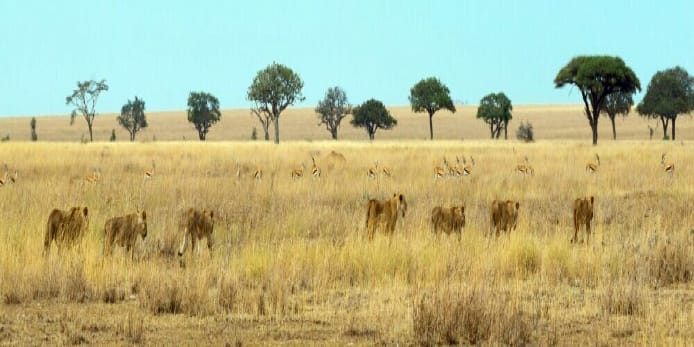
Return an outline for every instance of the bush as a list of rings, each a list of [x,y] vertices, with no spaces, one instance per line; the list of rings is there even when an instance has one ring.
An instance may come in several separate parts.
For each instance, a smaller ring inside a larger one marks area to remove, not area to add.
[[[610,314],[629,315],[634,315],[641,312],[643,305],[641,292],[636,284],[632,283],[628,285],[621,283],[612,283],[606,287],[604,291],[600,297],[601,305],[604,311]]]
[[[115,142],[116,140],[116,136],[115,129],[112,129],[112,132],[110,138],[110,142]]]
[[[529,122],[525,122],[521,121],[521,123],[519,127],[516,132],[516,135],[517,139],[526,142],[533,142],[534,140],[534,136],[533,125]]]
[[[675,239],[658,241],[652,249],[648,257],[648,272],[651,278],[656,284],[662,286],[677,283],[684,283],[690,281],[694,270],[694,257],[690,251],[691,245],[686,232],[675,236]]]
[[[256,139],[257,141],[257,131],[256,127],[253,127],[252,130],[251,136],[251,140],[255,141]]]

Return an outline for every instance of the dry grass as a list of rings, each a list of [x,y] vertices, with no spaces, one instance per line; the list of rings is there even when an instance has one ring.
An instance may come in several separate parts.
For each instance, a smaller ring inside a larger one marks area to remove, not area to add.
[[[542,141],[532,144],[469,141],[327,142],[273,144],[240,142],[119,144],[103,143],[0,143],[1,160],[20,173],[18,183],[0,188],[0,328],[0,344],[28,344],[37,335],[46,343],[133,343],[170,344],[200,340],[206,344],[245,343],[425,344],[456,343],[507,344],[687,344],[694,336],[693,315],[694,226],[691,143],[631,142],[605,143],[596,148],[571,141]],[[89,206],[91,226],[81,246],[41,257],[46,220],[52,207]],[[118,247],[110,259],[102,256],[103,224],[107,218],[141,208],[147,211],[149,232],[145,241],[137,240],[134,262]],[[191,205],[216,211],[215,246],[210,252],[204,245],[179,261],[174,254],[182,236],[177,232],[180,213]],[[380,198],[402,191],[409,204],[408,213],[391,239],[379,234],[371,243],[364,236],[365,203],[370,197]],[[489,228],[489,203],[494,199],[520,200],[519,229],[498,239],[484,237]],[[434,205],[466,205],[467,224],[462,237],[430,234],[428,215]],[[590,243],[571,244],[573,198],[594,194],[596,211]],[[433,164],[444,156],[473,155],[477,163],[470,177],[433,180]],[[320,179],[292,180],[291,168],[315,155],[324,172]],[[376,160],[392,169],[393,177],[369,180],[365,171]],[[243,167],[261,166],[265,171],[263,182],[235,175],[237,162]],[[535,177],[518,177],[512,169],[526,154],[536,171]],[[658,165],[662,151],[678,166],[674,176],[667,178]],[[583,168],[597,150],[603,163],[597,175],[587,175]],[[102,180],[93,185],[81,178],[96,167],[102,170]],[[156,177],[143,183],[142,171],[157,161]],[[328,158],[331,149],[345,154],[345,165]]]

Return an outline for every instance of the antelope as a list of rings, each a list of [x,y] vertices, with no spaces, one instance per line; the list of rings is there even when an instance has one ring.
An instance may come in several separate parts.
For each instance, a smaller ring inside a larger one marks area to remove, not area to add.
[[[152,164],[152,168],[144,171],[144,179],[146,180],[150,179],[154,176],[155,172],[155,163],[153,159]]]
[[[241,166],[239,162],[236,162],[236,166],[237,170],[236,171],[236,175],[237,179],[240,179],[241,177]]]
[[[473,157],[471,155],[470,158],[471,164],[474,168],[475,164],[475,161]]]
[[[19,171],[15,170],[13,176],[12,175],[9,179],[10,183],[14,184],[14,182],[15,184],[17,179],[18,173],[18,172]]]
[[[382,174],[387,177],[390,178],[392,178],[392,174],[390,169],[389,168],[384,166],[382,169]]]
[[[444,167],[435,164],[434,169],[434,179],[436,179],[443,178],[446,174],[448,167],[448,163],[445,157],[443,158],[444,162]]]
[[[597,162],[595,163],[590,162],[586,164],[586,172],[592,174],[596,173],[597,172],[600,165],[600,159],[597,153],[595,155]]]
[[[8,182],[9,184],[8,172],[9,170],[6,164],[4,164],[4,169],[5,169],[3,177],[0,177],[0,187],[5,186]]]
[[[311,157],[313,165],[312,168],[312,176],[315,178],[320,178],[322,172],[319,166],[317,166],[315,159],[312,155]]]
[[[368,178],[374,179],[377,177],[378,173],[378,161],[375,161],[375,166],[368,169],[367,174]]]
[[[661,167],[662,165],[664,172],[671,175],[674,173],[675,167],[674,163],[671,162],[666,164],[665,160],[666,156],[666,155],[664,152],[661,157]]]
[[[528,164],[528,158],[529,157],[525,156],[524,161],[525,164],[518,164],[516,168],[516,172],[519,174],[524,175],[533,175],[534,171],[532,167]]]
[[[464,156],[463,155],[462,162],[463,160],[462,175],[465,176],[469,176],[471,173],[471,169],[467,167],[467,162]],[[474,160],[473,162],[473,167],[474,165]],[[472,158],[471,156],[471,160],[472,162]]]
[[[302,178],[305,170],[305,164],[302,162],[300,167],[293,169],[291,176],[293,179],[297,179]]]
[[[262,181],[263,171],[260,167],[261,166],[256,166],[256,170],[254,171],[253,178],[257,180],[258,181]]]
[[[100,168],[96,168],[92,173],[86,174],[84,178],[87,183],[94,183],[98,182],[101,178],[101,170]]]

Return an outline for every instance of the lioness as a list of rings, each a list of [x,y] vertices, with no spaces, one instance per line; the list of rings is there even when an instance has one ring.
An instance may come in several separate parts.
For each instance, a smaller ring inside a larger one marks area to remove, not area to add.
[[[574,215],[574,220],[575,232],[573,237],[571,240],[572,243],[578,241],[578,232],[581,225],[585,223],[586,229],[586,243],[588,243],[591,230],[591,222],[593,218],[594,208],[594,196],[583,198],[579,198],[575,199],[573,211]]]
[[[48,255],[51,244],[54,240],[59,247],[66,246],[70,246],[80,240],[87,233],[89,226],[88,207],[73,207],[67,211],[55,209],[50,213],[47,224],[44,240],[44,255]]]
[[[178,253],[179,256],[183,256],[187,245],[187,240],[190,238],[192,245],[192,249],[195,250],[197,241],[205,237],[207,237],[208,249],[211,249],[214,243],[213,237],[214,219],[214,212],[209,210],[198,210],[191,208],[186,210],[181,221],[181,226],[183,229],[183,240]]]
[[[376,229],[380,225],[385,225],[384,232],[392,234],[394,231],[399,213],[404,219],[407,208],[407,202],[402,194],[396,193],[391,199],[382,201],[373,199],[369,200],[367,207],[366,226],[369,240],[373,239]]]
[[[456,232],[462,235],[462,230],[465,225],[465,216],[464,212],[465,208],[464,206],[442,207],[438,206],[431,210],[431,229],[433,233],[436,233],[442,231],[448,234],[452,232]]]
[[[515,202],[510,200],[503,201],[497,200],[493,200],[491,208],[491,215],[490,234],[494,233],[498,238],[499,234],[499,231],[509,232],[515,229],[517,225],[519,202]]]
[[[121,247],[125,247],[126,251],[130,253],[130,257],[134,260],[134,248],[138,235],[142,235],[143,241],[147,235],[147,226],[146,211],[140,212],[112,218],[107,220],[104,227],[104,255],[111,255],[114,243]]]

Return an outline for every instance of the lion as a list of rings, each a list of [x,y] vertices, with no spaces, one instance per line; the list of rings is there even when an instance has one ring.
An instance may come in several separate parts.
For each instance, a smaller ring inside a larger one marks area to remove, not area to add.
[[[193,208],[189,208],[185,212],[181,221],[181,226],[183,229],[183,240],[178,254],[181,258],[185,251],[187,244],[187,240],[190,239],[193,251],[195,250],[197,241],[204,237],[207,238],[208,249],[211,249],[214,243],[213,235],[212,235],[214,227],[214,212],[210,210],[198,210]]]
[[[442,231],[449,235],[452,232],[456,232],[460,235],[462,235],[462,230],[465,226],[465,213],[464,215],[465,206],[442,207],[438,206],[431,210],[431,229],[433,233],[436,233]]]
[[[572,243],[578,241],[578,232],[581,225],[585,224],[586,230],[586,243],[588,243],[591,231],[591,222],[593,218],[594,212],[594,196],[588,197],[575,199],[573,211],[574,219],[575,232],[573,237],[571,240]]]
[[[145,210],[141,212],[139,212],[122,216],[110,218],[105,222],[104,229],[104,255],[110,256],[113,249],[114,243],[121,247],[125,247],[130,254],[131,259],[134,260],[134,247],[137,240],[137,236],[140,235],[144,241],[147,235],[147,219]]]
[[[369,240],[372,240],[378,227],[384,225],[386,234],[393,234],[399,214],[403,219],[407,210],[407,202],[402,194],[396,193],[391,199],[382,201],[373,199],[369,200],[367,207],[366,226]]]
[[[515,202],[510,200],[503,201],[497,200],[493,200],[491,208],[491,215],[490,234],[494,233],[498,237],[500,231],[509,232],[515,230],[517,226],[518,213],[519,207],[519,202]]]
[[[69,246],[81,240],[87,232],[89,228],[88,207],[73,207],[67,211],[57,209],[53,209],[49,216],[44,239],[44,255],[49,255],[51,243],[55,241],[60,247]]]

